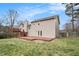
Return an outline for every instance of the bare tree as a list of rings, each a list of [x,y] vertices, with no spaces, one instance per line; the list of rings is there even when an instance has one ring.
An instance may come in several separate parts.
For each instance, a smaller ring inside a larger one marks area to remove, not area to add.
[[[2,28],[4,21],[4,20],[1,16],[0,18],[0,30]]]
[[[0,18],[0,28],[2,26],[3,20],[4,19]]]
[[[7,24],[8,23],[11,30],[11,32],[13,28],[18,16],[18,12],[16,10],[10,9],[12,10],[8,10],[8,14],[6,19],[8,20]]]

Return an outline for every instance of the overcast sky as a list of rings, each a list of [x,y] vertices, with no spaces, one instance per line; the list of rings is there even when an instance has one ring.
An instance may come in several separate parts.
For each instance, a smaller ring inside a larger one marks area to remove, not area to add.
[[[11,4],[13,3],[8,4],[4,4],[6,3],[2,4],[4,3],[0,4],[0,17],[1,17],[7,14],[7,11],[10,9],[14,9],[18,11],[19,15],[18,19],[20,20],[24,20],[27,19],[29,21],[33,21],[33,20],[42,18],[55,15],[59,15],[60,19],[60,28],[63,28],[63,25],[67,22],[68,18],[65,14],[65,6],[63,4],[59,3],[25,3],[27,4],[21,3],[17,3]]]

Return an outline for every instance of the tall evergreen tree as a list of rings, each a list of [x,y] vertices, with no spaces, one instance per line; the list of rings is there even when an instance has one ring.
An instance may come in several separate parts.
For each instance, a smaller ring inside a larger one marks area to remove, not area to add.
[[[65,6],[66,7],[65,14],[69,16],[71,18],[72,26],[72,30],[74,33],[74,29],[76,25],[75,26],[75,21],[78,21],[79,19],[78,20],[79,16],[79,3],[66,3]],[[77,24],[78,24],[78,23],[77,22]]]

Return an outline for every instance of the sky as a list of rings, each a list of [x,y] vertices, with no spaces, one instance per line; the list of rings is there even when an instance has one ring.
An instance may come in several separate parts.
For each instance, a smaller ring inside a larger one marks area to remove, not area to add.
[[[50,16],[59,15],[60,23],[60,29],[63,29],[63,25],[67,22],[68,22],[68,17],[69,16],[65,15],[65,6],[63,4],[59,3],[0,3],[0,17],[2,17],[6,15],[7,15],[7,13],[9,9],[13,9],[17,11],[18,13],[18,20],[24,20],[22,21],[27,20],[30,22],[34,20],[46,17]],[[6,20],[5,19],[5,21],[6,21]]]

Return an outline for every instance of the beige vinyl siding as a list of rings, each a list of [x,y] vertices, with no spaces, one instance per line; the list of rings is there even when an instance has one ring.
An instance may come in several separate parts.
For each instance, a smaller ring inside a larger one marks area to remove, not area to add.
[[[59,25],[58,20],[55,20],[55,28],[56,38],[59,37]]]
[[[55,34],[56,36],[55,31],[55,20],[53,19],[54,20],[49,20],[37,22],[31,24],[31,28],[29,30],[28,35],[31,36],[38,36],[38,31],[42,31],[42,36],[39,37],[46,37],[55,38],[56,37]],[[39,24],[39,25],[38,26],[38,24]]]

